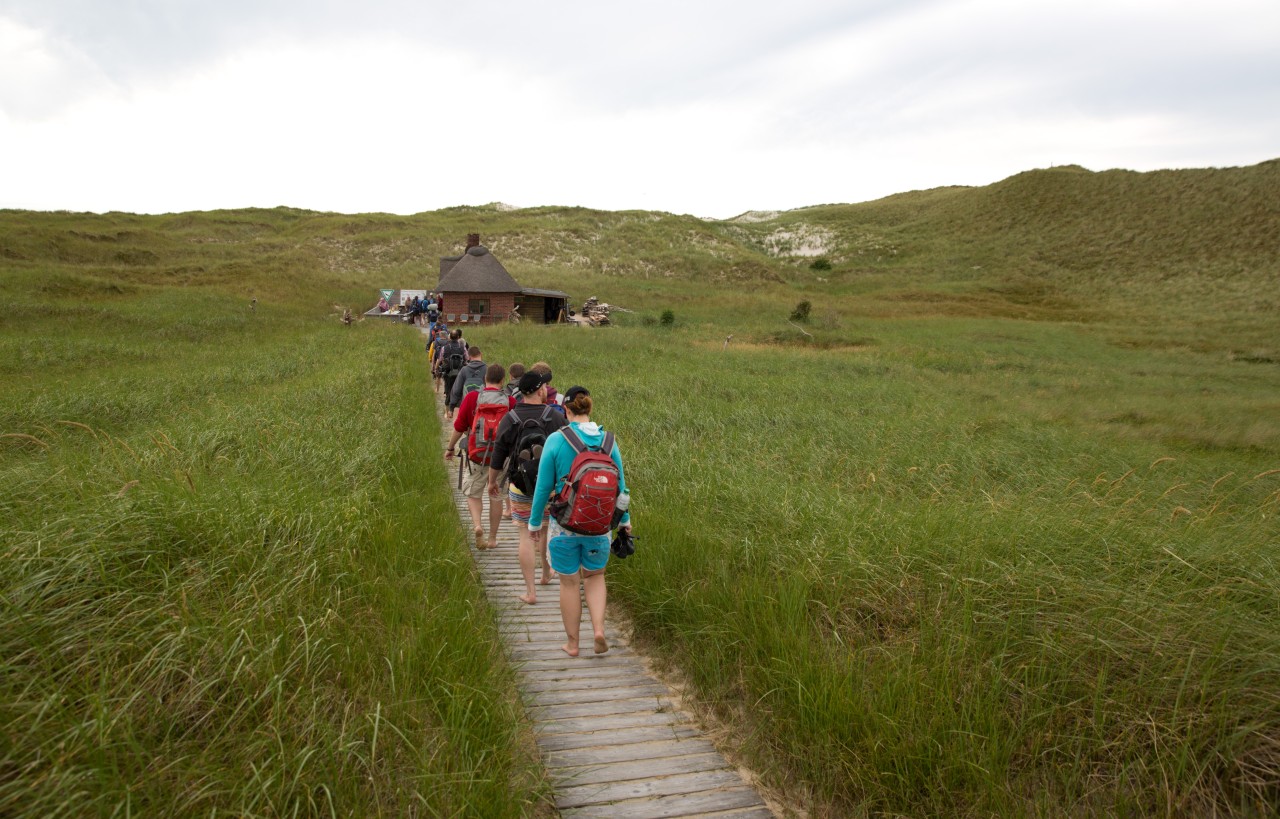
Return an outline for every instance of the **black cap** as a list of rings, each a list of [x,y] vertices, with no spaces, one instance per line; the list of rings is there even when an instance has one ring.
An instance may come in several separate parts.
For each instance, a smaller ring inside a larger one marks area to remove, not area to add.
[[[534,393],[540,387],[550,380],[544,374],[534,371],[527,371],[520,379],[517,385],[520,392],[527,395]]]
[[[585,387],[579,386],[573,386],[564,394],[563,399],[566,404],[579,395],[591,396],[590,392]]]

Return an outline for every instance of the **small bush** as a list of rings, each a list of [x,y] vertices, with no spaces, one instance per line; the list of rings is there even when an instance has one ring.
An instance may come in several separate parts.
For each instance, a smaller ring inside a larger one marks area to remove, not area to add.
[[[662,311],[660,322],[663,326],[668,327],[673,326],[675,319],[674,312],[669,309]]]
[[[791,313],[790,318],[792,321],[805,322],[809,319],[812,307],[811,303],[806,300],[798,303]]]
[[[830,261],[824,257],[814,260],[810,265],[810,269],[817,271],[828,271],[832,269],[832,265]]]

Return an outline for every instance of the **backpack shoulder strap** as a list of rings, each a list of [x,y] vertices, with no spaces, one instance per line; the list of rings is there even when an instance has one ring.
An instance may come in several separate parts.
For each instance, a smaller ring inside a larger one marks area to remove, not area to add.
[[[573,450],[575,456],[582,453],[585,448],[584,443],[575,431],[567,424],[559,430],[563,436]]]
[[[614,436],[612,432],[606,431],[602,443],[600,451],[606,455],[611,456],[614,445]]]

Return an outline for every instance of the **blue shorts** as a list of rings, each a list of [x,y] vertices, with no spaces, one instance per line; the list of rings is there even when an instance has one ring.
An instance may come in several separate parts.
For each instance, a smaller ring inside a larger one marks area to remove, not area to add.
[[[565,531],[552,518],[548,533],[550,562],[554,571],[562,575],[571,575],[582,569],[589,571],[596,571],[604,569],[610,556],[610,539],[608,535],[596,536],[578,535]]]

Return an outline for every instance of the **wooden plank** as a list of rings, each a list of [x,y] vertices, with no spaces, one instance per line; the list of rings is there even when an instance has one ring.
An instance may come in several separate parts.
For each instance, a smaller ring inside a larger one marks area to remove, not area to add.
[[[616,802],[608,804],[568,808],[561,811],[561,816],[570,819],[670,819],[676,817],[733,817],[744,816],[753,818],[773,816],[756,793],[748,786],[727,788],[707,792]],[[738,810],[748,811],[739,815]]]
[[[632,655],[631,649],[626,646],[611,646],[609,651],[603,654],[597,654],[592,651],[591,645],[588,641],[577,658],[570,658],[561,651],[559,644],[535,645],[527,645],[523,644],[509,645],[509,654],[514,661],[528,660],[551,659],[555,653],[582,664],[597,663],[609,660],[616,660]]]
[[[551,773],[555,790],[560,791],[566,788],[581,785],[615,783],[681,774],[731,770],[728,764],[720,754],[713,749],[710,753],[664,757],[642,760],[628,760],[608,763],[552,769]]]
[[[534,682],[616,676],[631,674],[649,675],[643,666],[633,658],[626,661],[608,664],[600,663],[578,663],[574,659],[565,657],[566,662],[560,663],[525,662],[521,666],[525,673],[521,675],[524,679]]]
[[[665,702],[668,694],[667,688],[660,684],[641,678],[621,681],[627,683],[610,687],[603,687],[614,683],[599,683],[586,688],[530,692],[526,693],[526,701],[537,706],[571,705],[641,698],[659,698]]]
[[[552,624],[527,623],[519,627],[503,627],[499,629],[505,641],[516,644],[536,642],[541,643],[554,643],[563,644],[567,637],[560,623]]]
[[[577,687],[583,687],[610,680],[629,679],[651,679],[636,670],[619,667],[600,666],[590,668],[559,671],[531,672],[522,676],[517,682],[522,692],[565,690]]]
[[[645,676],[641,670],[619,666],[601,666],[596,667],[602,671],[615,671],[622,672],[614,676],[588,676],[593,669],[583,669],[581,677],[543,680],[535,676],[531,677],[528,689],[520,688],[525,700],[540,706],[578,705],[615,700],[647,699],[651,702],[661,700],[668,703],[669,691],[660,683]],[[607,690],[618,690],[615,694],[603,693]]]
[[[544,754],[575,749],[600,750],[616,745],[623,745],[654,741],[683,741],[701,737],[701,732],[689,723],[656,726],[650,725],[601,731],[550,733],[539,734],[537,744]]]
[[[605,659],[595,658],[585,661],[580,658],[569,658],[557,649],[542,657],[533,656],[520,659],[514,659],[513,662],[519,672],[569,671],[604,668],[625,668],[643,671],[643,667],[632,657],[615,656],[610,662],[604,654]]]
[[[557,612],[553,613],[530,609],[526,604],[520,603],[520,608],[507,610],[497,609],[499,626],[511,626],[530,625],[553,626],[563,631],[563,622]]]
[[[560,809],[596,804],[616,802],[632,799],[645,799],[718,790],[743,785],[741,778],[735,770],[717,770],[713,771],[671,775],[671,776],[560,788],[556,789],[555,806]],[[739,807],[744,805],[730,805],[730,807]]]
[[[550,634],[565,635],[563,624],[559,619],[554,620],[523,618],[518,619],[514,618],[499,625],[499,631],[505,635],[536,634]]]
[[[703,737],[676,739],[668,737],[662,739],[613,745],[547,751],[544,755],[549,768],[571,767],[625,761],[630,761],[716,752],[714,745]]]
[[[594,716],[607,716],[629,714],[644,712],[655,713],[667,713],[674,710],[673,704],[663,696],[658,697],[647,696],[633,699],[613,699],[597,702],[550,705],[531,705],[526,709],[535,721]]]
[[[736,808],[765,809],[765,816],[772,816],[760,801],[758,795],[750,788],[745,786],[740,788],[720,789],[715,791],[624,801],[601,805],[590,805],[562,810],[560,816],[572,819],[586,819],[591,816],[603,819],[672,819],[676,817],[717,816],[721,814],[721,805],[730,810]]]
[[[641,712],[628,714],[569,718],[535,721],[534,729],[537,734],[564,733],[585,733],[606,732],[624,728],[649,727],[678,724],[691,724],[684,715],[672,712]]]
[[[704,813],[690,814],[686,815],[685,819],[775,819],[775,813],[763,804],[758,806]]]

